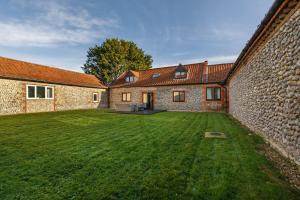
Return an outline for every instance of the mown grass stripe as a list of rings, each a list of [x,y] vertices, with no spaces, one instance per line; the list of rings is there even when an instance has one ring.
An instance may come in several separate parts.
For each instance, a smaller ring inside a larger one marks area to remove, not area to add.
[[[256,152],[263,141],[256,135],[248,136],[249,131],[230,119],[225,113],[204,113],[166,112],[148,116],[134,115],[125,115],[96,110],[83,110],[53,113],[45,113],[0,117],[0,199],[151,199],[297,199],[299,193],[291,188],[267,159]],[[203,137],[205,131],[218,131],[225,132],[227,139],[221,140],[210,140]],[[268,170],[267,175],[261,168]]]

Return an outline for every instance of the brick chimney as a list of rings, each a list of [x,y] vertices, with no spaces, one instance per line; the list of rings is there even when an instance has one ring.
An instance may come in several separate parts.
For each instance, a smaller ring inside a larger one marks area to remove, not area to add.
[[[206,61],[208,60],[204,61],[203,70],[202,83],[207,83],[208,81],[208,61]]]

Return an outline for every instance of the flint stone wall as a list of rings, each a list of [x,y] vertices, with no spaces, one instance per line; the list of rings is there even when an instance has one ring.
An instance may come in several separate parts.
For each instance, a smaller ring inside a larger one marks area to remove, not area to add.
[[[175,111],[201,111],[201,103],[202,85],[179,85],[177,86],[170,86],[148,87],[142,87],[120,88],[110,88],[110,108],[118,110],[130,110],[131,105],[142,105],[142,93],[147,92],[153,92],[154,97],[154,109],[162,110]],[[185,91],[185,102],[173,102],[173,91]],[[122,102],[122,92],[131,92],[131,102]]]
[[[19,80],[1,79],[0,77],[0,115],[13,114],[26,113],[41,112],[60,111],[64,110],[85,109],[92,109],[96,108],[107,107],[107,93],[106,89],[91,88],[72,86],[53,84],[42,83],[23,81]],[[54,99],[26,99],[26,86],[29,85],[54,86]],[[93,93],[97,93],[99,96],[99,101],[94,103],[93,98]]]
[[[229,112],[236,118],[244,124],[260,134],[283,154],[289,157],[300,164],[300,10],[297,10],[264,45],[248,60],[246,64],[242,65],[229,81]]]

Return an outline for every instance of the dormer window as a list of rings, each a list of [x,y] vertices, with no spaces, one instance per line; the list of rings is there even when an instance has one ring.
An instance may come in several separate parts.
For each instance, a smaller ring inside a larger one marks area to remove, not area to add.
[[[186,78],[186,72],[175,72],[175,78],[179,79],[184,78]]]
[[[176,69],[175,71],[174,78],[177,79],[185,79],[187,76],[187,70],[183,65],[179,64]]]
[[[134,80],[134,76],[127,76],[125,80],[127,82],[133,82]]]
[[[160,76],[160,74],[154,74],[153,73],[152,78],[159,78]]]

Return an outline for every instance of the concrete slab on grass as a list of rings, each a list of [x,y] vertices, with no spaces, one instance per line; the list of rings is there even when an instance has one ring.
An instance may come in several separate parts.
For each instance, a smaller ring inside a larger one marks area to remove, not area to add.
[[[224,133],[220,132],[205,132],[205,138],[221,138],[225,139],[226,137],[226,135]]]

